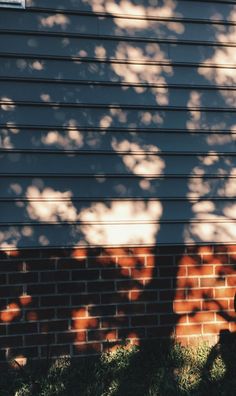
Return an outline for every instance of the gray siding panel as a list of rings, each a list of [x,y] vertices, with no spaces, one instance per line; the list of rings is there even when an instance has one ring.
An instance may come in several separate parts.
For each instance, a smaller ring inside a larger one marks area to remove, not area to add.
[[[0,248],[6,246],[18,247],[92,245],[130,245],[226,242],[236,242],[235,210],[236,182],[236,163],[235,144],[236,140],[235,101],[236,80],[235,43],[235,22],[236,2],[182,0],[169,2],[160,0],[156,5],[147,0],[129,2],[129,7],[124,7],[124,2],[104,1],[60,0],[54,3],[43,0],[28,0],[26,10],[2,9],[0,16],[0,161],[1,173],[0,196]]]

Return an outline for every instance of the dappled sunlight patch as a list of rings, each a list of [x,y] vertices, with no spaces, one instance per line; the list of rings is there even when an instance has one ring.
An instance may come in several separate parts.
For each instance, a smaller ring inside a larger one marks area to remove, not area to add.
[[[78,215],[76,209],[71,201],[71,197],[72,195],[70,191],[64,192],[57,191],[50,188],[45,188],[42,192],[35,186],[28,187],[26,192],[26,196],[28,200],[27,209],[28,214],[30,217],[32,219],[40,221],[56,221],[60,220],[65,221],[75,221]],[[32,199],[32,198],[37,199],[37,201]]]
[[[161,4],[156,0],[154,0],[145,6],[141,4],[135,4],[129,0],[121,0],[117,2],[110,0],[83,0],[87,3],[92,7],[93,12],[105,12],[115,16],[116,14],[120,15],[139,16],[147,16],[151,17],[155,16],[168,17],[172,17],[176,7],[176,2],[173,0],[168,0]],[[181,15],[175,12],[175,16],[176,15],[180,16]]]
[[[3,111],[9,111],[7,112],[14,111],[15,107],[14,101],[11,98],[3,96],[1,98],[0,96],[0,101],[3,102],[0,106]]]
[[[154,153],[158,153],[159,151],[158,147],[151,145],[145,145],[141,147],[139,144],[130,142],[126,140],[119,142],[114,138],[112,144],[113,148],[122,159],[127,168],[135,174],[146,174],[150,175],[153,174],[158,175],[162,174],[165,167],[165,163],[163,159],[161,159],[158,155],[154,155]],[[122,154],[118,152],[123,151],[127,152],[127,154]]]
[[[1,311],[0,312],[0,321],[3,322],[10,322],[14,320],[20,316],[21,312],[19,305],[16,303],[13,302],[9,304],[5,310]]]
[[[57,14],[51,15],[47,17],[40,17],[39,20],[41,24],[43,27],[52,28],[55,26],[59,26],[60,27],[65,31],[70,22],[69,18],[64,14],[60,13],[61,14]]]
[[[150,202],[146,203],[142,202],[114,202],[108,206],[102,203],[98,203],[92,204],[89,208],[81,210],[79,217],[81,224],[81,229],[87,241],[92,244],[103,244],[107,245],[112,244],[145,243],[153,243],[159,228],[158,221],[162,213],[162,207],[159,201],[155,202]]]

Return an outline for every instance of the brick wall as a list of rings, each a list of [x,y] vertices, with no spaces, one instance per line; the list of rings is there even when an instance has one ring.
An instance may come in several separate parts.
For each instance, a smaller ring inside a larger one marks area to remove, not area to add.
[[[77,356],[97,353],[117,345],[123,338],[130,339],[132,343],[139,343],[143,340],[164,337],[176,337],[181,343],[190,343],[204,339],[213,343],[217,342],[219,331],[225,329],[235,332],[234,298],[236,282],[236,245],[234,246],[162,247],[94,249],[46,249],[10,251],[1,252],[0,271],[1,321],[0,328],[1,360],[16,358],[43,358],[48,355],[53,356],[68,355]]]

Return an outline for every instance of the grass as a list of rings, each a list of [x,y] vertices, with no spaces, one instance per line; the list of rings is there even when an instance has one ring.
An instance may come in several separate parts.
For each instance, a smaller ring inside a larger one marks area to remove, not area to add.
[[[178,344],[158,342],[144,345],[140,348],[136,347],[127,348],[124,344],[114,352],[106,353],[98,357],[82,358],[76,361],[72,361],[68,358],[62,358],[49,362],[30,362],[22,369],[7,368],[2,371],[0,379],[0,396],[141,396],[164,396],[189,395],[193,396],[206,395],[235,396],[236,392],[236,365],[235,361],[236,343],[231,341],[219,344],[212,348],[204,344],[194,347],[183,347]]]

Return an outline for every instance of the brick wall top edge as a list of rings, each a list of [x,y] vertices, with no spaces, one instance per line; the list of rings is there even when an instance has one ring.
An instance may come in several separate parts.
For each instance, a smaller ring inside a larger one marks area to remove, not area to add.
[[[168,245],[136,246],[113,246],[95,247],[91,246],[87,247],[79,247],[75,246],[70,248],[60,247],[46,247],[30,248],[8,249],[0,249],[0,259],[13,258],[13,257],[28,258],[32,258],[63,257],[74,257],[91,256],[132,255],[142,255],[165,254],[203,254],[207,252],[220,253],[229,253],[236,252],[236,244],[198,244],[194,245]]]

